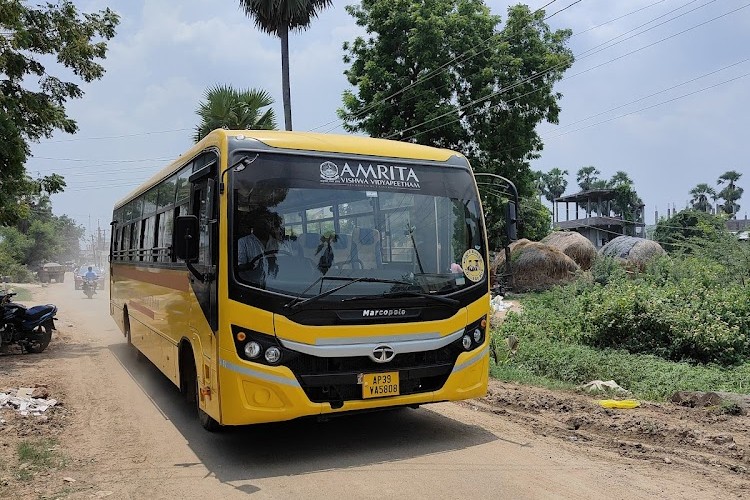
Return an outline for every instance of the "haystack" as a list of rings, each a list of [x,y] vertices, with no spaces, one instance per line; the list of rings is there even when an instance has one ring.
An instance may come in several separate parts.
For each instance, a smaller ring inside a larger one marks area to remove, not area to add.
[[[643,271],[648,262],[653,259],[667,254],[663,248],[655,241],[629,236],[618,236],[603,246],[599,251],[599,255],[614,258],[620,261],[629,268],[637,269]]]
[[[511,244],[511,266],[513,277],[513,290],[520,292],[545,290],[557,285],[567,284],[574,280],[576,273],[580,268],[572,259],[556,248],[540,243],[522,239]],[[500,251],[492,265],[492,269],[502,272],[505,264],[505,255]]]
[[[563,231],[555,231],[550,234],[540,241],[540,243],[548,245],[561,251],[572,259],[584,270],[590,269],[597,255],[596,249],[589,239],[577,232]]]

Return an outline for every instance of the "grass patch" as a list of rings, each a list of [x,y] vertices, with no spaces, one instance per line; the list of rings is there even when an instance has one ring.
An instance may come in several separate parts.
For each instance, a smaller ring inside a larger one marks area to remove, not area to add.
[[[27,481],[31,479],[36,471],[54,469],[64,466],[66,462],[66,458],[58,449],[58,441],[53,438],[45,438],[41,439],[21,441],[17,446],[17,455],[20,463],[19,468],[18,475],[21,480]]]
[[[750,363],[728,368],[712,365],[698,365],[682,362],[672,362],[652,355],[634,354],[620,350],[594,348],[566,342],[537,338],[521,338],[517,352],[510,362],[492,368],[493,377],[505,380],[510,380],[553,388],[558,384],[562,387],[573,387],[595,380],[614,380],[622,387],[632,392],[634,396],[641,399],[658,401],[666,399],[679,390],[711,391],[722,391],[740,393],[750,392]]]
[[[492,361],[490,371],[490,375],[496,379],[507,382],[516,382],[520,384],[542,387],[555,390],[572,390],[576,385],[562,381],[535,374],[522,367],[508,364],[496,364]]]
[[[21,287],[13,287],[11,290],[17,294],[13,298],[14,301],[32,301],[32,292],[28,289]]]

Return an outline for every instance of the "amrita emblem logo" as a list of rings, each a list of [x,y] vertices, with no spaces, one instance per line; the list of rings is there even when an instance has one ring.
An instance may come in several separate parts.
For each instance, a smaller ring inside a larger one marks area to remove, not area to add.
[[[338,166],[334,163],[330,161],[326,161],[320,164],[320,171],[321,179],[328,181],[333,181],[339,178],[339,171]]]
[[[474,249],[468,249],[463,255],[461,266],[466,277],[473,282],[479,282],[484,277],[485,271],[485,266],[484,261],[480,253]]]

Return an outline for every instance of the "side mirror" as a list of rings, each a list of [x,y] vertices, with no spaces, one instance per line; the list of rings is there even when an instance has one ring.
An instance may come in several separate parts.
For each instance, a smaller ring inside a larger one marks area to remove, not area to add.
[[[518,223],[517,214],[517,208],[515,202],[509,200],[506,206],[506,234],[508,241],[515,241],[518,239],[517,234],[517,227]]]
[[[175,257],[190,262],[197,260],[199,247],[199,224],[198,217],[194,215],[183,215],[177,217],[174,222],[173,238],[172,245]]]

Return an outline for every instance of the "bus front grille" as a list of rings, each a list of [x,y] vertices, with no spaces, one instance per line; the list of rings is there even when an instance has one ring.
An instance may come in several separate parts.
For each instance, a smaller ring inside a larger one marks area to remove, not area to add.
[[[444,385],[453,368],[456,359],[461,350],[452,345],[437,350],[414,353],[399,354],[389,363],[382,364],[374,362],[368,357],[323,358],[300,353],[283,364],[292,370],[310,401],[318,403],[328,402],[334,406],[348,400],[363,400],[362,387],[358,382],[359,375],[366,373],[391,372],[399,371],[400,395],[418,394],[438,390]]]

